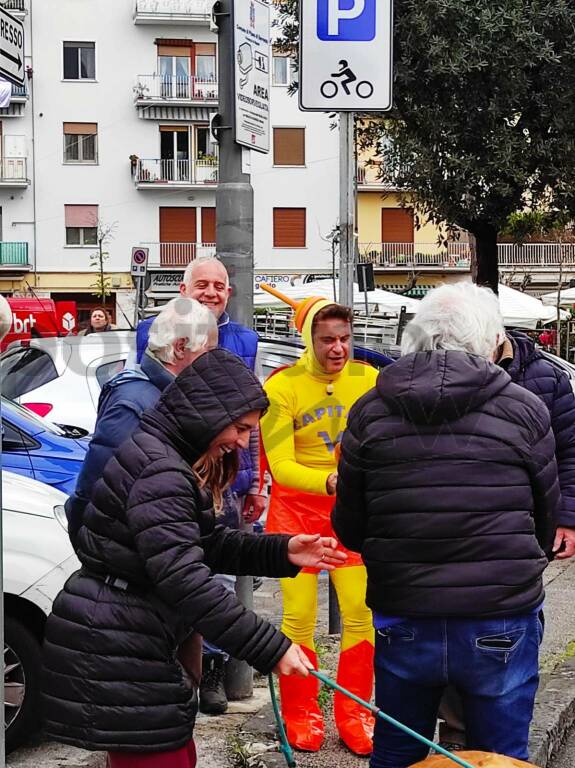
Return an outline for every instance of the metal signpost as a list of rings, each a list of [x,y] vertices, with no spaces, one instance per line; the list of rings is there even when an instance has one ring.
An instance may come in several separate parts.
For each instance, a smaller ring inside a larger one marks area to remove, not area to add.
[[[136,283],[136,291],[134,315],[134,327],[136,327],[140,318],[140,310],[143,304],[144,289],[144,285],[147,272],[149,255],[149,249],[141,247],[133,247],[131,261],[131,275]]]
[[[300,109],[307,111],[340,112],[340,302],[353,308],[353,282],[355,255],[355,182],[356,172],[353,112],[369,113],[389,110],[392,106],[392,76],[393,72],[392,29],[393,13],[392,0],[307,0],[300,3],[300,78],[299,89]]]
[[[219,110],[213,125],[219,145],[219,180],[216,195],[216,252],[228,270],[232,291],[228,310],[233,319],[249,327],[253,325],[254,217],[254,203],[248,159],[251,150],[267,153],[270,147],[269,101],[270,97],[270,9],[268,4],[258,0],[220,0],[215,3],[212,16],[218,32],[219,80]],[[230,659],[227,666],[226,687],[231,700],[251,697],[253,689],[253,672],[246,663]],[[239,577],[236,582],[236,595],[247,608],[253,608],[253,583],[251,577]]]
[[[23,22],[13,16],[0,5],[0,76],[16,85],[24,85],[25,79],[24,54],[24,27]]]

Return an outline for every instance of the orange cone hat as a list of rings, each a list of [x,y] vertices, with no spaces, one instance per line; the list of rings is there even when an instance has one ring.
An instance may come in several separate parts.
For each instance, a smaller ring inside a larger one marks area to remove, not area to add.
[[[310,311],[318,302],[325,301],[325,297],[310,297],[302,301],[297,301],[286,296],[276,289],[264,283],[259,284],[263,290],[274,296],[295,310],[294,320],[294,324],[297,330],[301,333],[303,328],[304,322]]]

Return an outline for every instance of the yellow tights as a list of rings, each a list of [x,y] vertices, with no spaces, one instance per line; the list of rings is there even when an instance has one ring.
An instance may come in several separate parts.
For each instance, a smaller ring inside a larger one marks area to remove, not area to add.
[[[374,632],[371,612],[365,603],[367,575],[365,567],[359,566],[337,568],[329,574],[338,597],[342,621],[341,651],[344,651],[365,639],[374,644]],[[317,617],[318,587],[316,574],[300,573],[296,578],[280,580],[283,597],[283,611],[282,632],[294,642],[315,651],[314,638]]]

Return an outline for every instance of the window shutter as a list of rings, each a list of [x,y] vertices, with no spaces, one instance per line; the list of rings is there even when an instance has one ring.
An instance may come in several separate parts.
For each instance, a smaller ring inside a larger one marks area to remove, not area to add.
[[[97,134],[97,123],[64,123],[64,135],[93,135]]]
[[[199,55],[216,56],[216,45],[212,43],[195,43],[195,54]]]
[[[306,208],[274,208],[273,215],[274,241],[274,247],[297,248],[302,248],[306,246]]]
[[[161,243],[171,243],[178,242],[185,243],[196,242],[196,207],[160,207],[160,239]]]
[[[202,243],[207,244],[212,244],[216,242],[216,207],[204,207],[201,209],[202,223]]]
[[[305,128],[274,128],[273,132],[274,136],[274,165],[279,166],[301,166],[305,165]]]
[[[382,243],[414,243],[414,219],[412,209],[394,208],[382,208]]]
[[[70,227],[79,228],[92,228],[97,227],[98,221],[98,205],[65,205],[65,224],[66,228]]]

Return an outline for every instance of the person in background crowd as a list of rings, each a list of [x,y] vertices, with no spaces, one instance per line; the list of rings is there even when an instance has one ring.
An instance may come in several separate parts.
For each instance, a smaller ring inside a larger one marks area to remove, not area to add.
[[[195,299],[210,310],[217,320],[219,340],[219,346],[239,356],[251,370],[255,372],[258,349],[258,336],[254,331],[232,321],[226,311],[231,292],[228,273],[220,260],[214,257],[193,260],[186,268],[180,290],[181,296]],[[251,434],[249,446],[240,452],[240,468],[235,482],[225,498],[225,518],[227,526],[239,528],[241,518],[248,523],[253,523],[262,515],[266,504],[266,495],[260,492],[259,473],[259,429],[255,428]],[[228,656],[218,648],[206,642],[204,650],[204,674],[200,691],[200,711],[207,714],[222,714],[227,710],[228,702],[225,687],[225,666]],[[137,332],[137,354],[139,360],[147,343],[147,336],[152,320],[148,319],[139,324]],[[218,576],[223,585],[230,590],[235,590],[235,578],[225,575]]]
[[[105,465],[119,445],[134,432],[144,411],[155,405],[162,391],[189,365],[204,352],[217,346],[217,328],[213,315],[204,307],[192,299],[179,298],[171,300],[154,319],[149,332],[148,344],[138,369],[125,369],[103,386],[99,399],[97,419],[93,435],[77,481],[75,492],[67,499],[65,506],[68,522],[68,532],[73,545],[82,521],[83,514],[95,483],[102,475]]]
[[[446,686],[452,684],[462,698],[468,747],[526,760],[529,728],[538,681],[538,650],[542,635],[540,612],[544,596],[542,574],[552,553],[560,495],[554,441],[549,414],[535,395],[514,383],[503,369],[493,364],[506,337],[496,295],[469,283],[439,287],[425,297],[415,318],[404,329],[401,359],[381,372],[375,389],[355,404],[343,438],[333,522],[335,532],[346,547],[362,554],[368,571],[367,603],[373,609],[376,632],[376,705],[429,739],[433,738],[440,700]],[[371,768],[406,768],[427,755],[426,747],[377,718]]]
[[[166,388],[155,407],[144,412],[139,428],[118,448],[94,486],[77,537],[77,553],[83,567],[70,577],[55,601],[45,628],[42,687],[46,733],[61,742],[87,749],[108,751],[109,768],[193,768],[196,762],[193,735],[197,680],[184,673],[198,668],[193,658],[185,658],[185,671],[177,651],[193,631],[201,633],[239,659],[245,659],[262,672],[307,675],[310,665],[304,653],[278,630],[244,606],[212,577],[221,568],[237,574],[257,573],[273,576],[293,576],[304,566],[331,568],[345,558],[332,538],[317,535],[263,537],[220,526],[213,512],[221,509],[223,490],[233,479],[238,466],[237,451],[248,445],[250,432],[269,403],[256,376],[235,356],[220,348],[201,355]]]
[[[272,374],[265,386],[271,405],[261,422],[263,445],[273,481],[266,526],[267,532],[308,533],[318,530],[329,536],[333,535],[330,519],[336,480],[336,450],[345,426],[349,410],[355,401],[375,384],[378,372],[370,366],[349,360],[352,337],[352,313],[350,309],[323,299],[309,299],[302,307],[308,306],[307,314],[296,311],[296,323],[305,341],[306,351],[298,363]],[[373,687],[373,630],[371,614],[365,603],[366,572],[360,556],[349,554],[348,560],[331,574],[342,616],[342,637],[337,679],[341,685],[365,700],[370,700]],[[315,751],[321,749],[324,733],[323,715],[318,703],[319,683],[314,677],[304,679],[280,676],[280,689],[282,712],[290,745],[300,750]],[[281,579],[283,602],[282,631],[300,645],[314,666],[318,664],[314,641],[317,612],[317,569],[306,569],[293,580]],[[352,700],[337,692],[334,697],[334,714],[339,735],[348,748],[356,754],[367,755],[372,749],[373,717]]]
[[[115,326],[112,325],[108,311],[103,307],[97,307],[91,311],[89,324],[86,328],[78,333],[79,336],[85,336],[94,333],[106,332],[108,331],[115,330]]]
[[[539,397],[546,407],[549,413],[556,446],[556,454],[561,492],[561,502],[557,515],[558,526],[553,547],[554,556],[558,559],[567,559],[575,555],[575,397],[569,378],[546,358],[527,335],[517,331],[506,331],[505,339],[498,351],[496,363],[507,371],[513,381]],[[440,741],[450,749],[464,749],[466,742],[462,707],[456,692],[450,688],[446,692],[440,708]],[[553,346],[556,342],[556,332],[546,331],[547,339],[543,340],[543,334],[539,337],[541,342]]]

